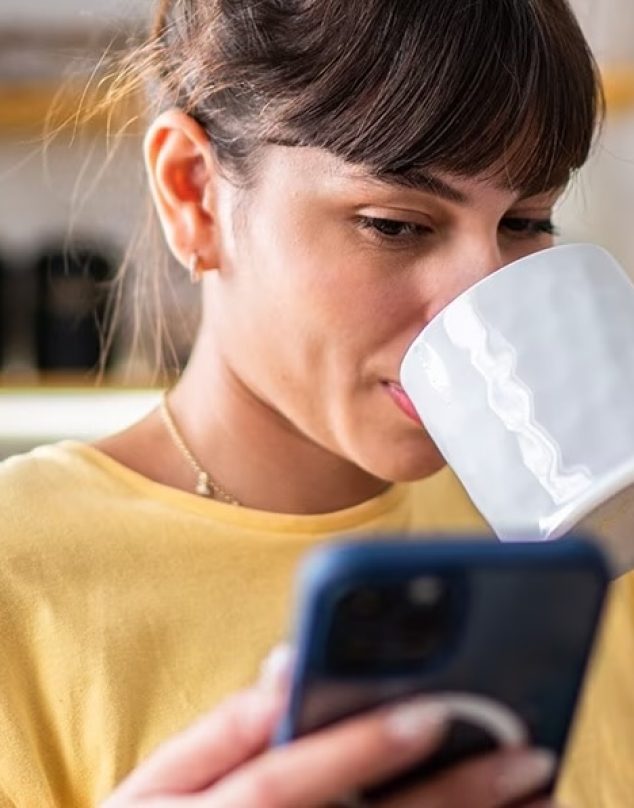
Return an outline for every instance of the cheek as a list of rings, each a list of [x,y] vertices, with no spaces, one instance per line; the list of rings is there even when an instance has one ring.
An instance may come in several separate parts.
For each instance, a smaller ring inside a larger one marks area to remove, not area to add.
[[[554,246],[555,240],[552,235],[544,234],[537,238],[524,241],[518,240],[510,245],[505,251],[504,256],[504,263],[507,264],[548,248]]]
[[[433,292],[435,272],[421,272],[420,260],[366,247],[338,216],[277,210],[273,206],[263,208],[250,223],[240,258],[239,291],[234,297],[240,303],[241,343],[250,346],[249,357],[252,380],[267,386],[267,397],[278,394],[286,399],[320,383],[333,399],[342,396],[348,397],[369,379],[397,373],[402,354],[425,322],[425,295]]]
[[[296,272],[293,291],[301,298],[309,301],[315,321],[332,330],[342,346],[379,349],[405,330],[412,330],[412,323],[421,323],[424,317],[425,273],[421,271],[420,260],[364,245],[353,227],[340,222],[329,224],[324,222],[318,235],[305,229],[291,256]]]
[[[380,332],[393,326],[407,301],[409,284],[397,283],[397,276],[377,267],[376,257],[364,255],[349,238],[342,227],[322,222],[313,223],[304,217],[298,217],[288,222],[274,235],[264,239],[259,231],[250,261],[259,255],[256,283],[260,303],[275,320],[276,326],[294,326],[300,338],[312,335],[323,341],[336,340],[341,348],[359,343],[373,342],[375,334],[380,342]]]

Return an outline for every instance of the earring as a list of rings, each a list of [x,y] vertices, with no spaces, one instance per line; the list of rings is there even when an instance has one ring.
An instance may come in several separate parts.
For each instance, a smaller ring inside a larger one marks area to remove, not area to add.
[[[191,256],[189,262],[189,266],[190,280],[192,284],[198,284],[202,278],[203,270],[200,265],[200,259],[197,253],[193,252]]]

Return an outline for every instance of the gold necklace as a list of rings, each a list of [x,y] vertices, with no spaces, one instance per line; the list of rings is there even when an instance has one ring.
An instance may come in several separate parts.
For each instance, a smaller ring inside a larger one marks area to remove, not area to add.
[[[163,394],[159,408],[159,411],[163,422],[171,438],[176,446],[198,476],[194,491],[198,495],[212,498],[228,504],[239,506],[240,502],[221,487],[201,466],[185,442],[176,425],[167,403],[167,394]]]

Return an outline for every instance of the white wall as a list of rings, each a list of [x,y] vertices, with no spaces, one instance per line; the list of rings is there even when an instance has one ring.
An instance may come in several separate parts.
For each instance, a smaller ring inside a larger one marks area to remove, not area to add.
[[[595,154],[572,187],[562,207],[559,218],[565,238],[572,240],[589,240],[599,242],[610,249],[634,278],[634,228],[632,224],[634,209],[634,109],[610,115]],[[571,0],[599,63],[608,69],[615,65],[631,65],[634,73],[634,0]]]
[[[37,25],[58,28],[74,27],[84,25],[90,27],[95,24],[102,25],[119,19],[145,22],[150,9],[156,5],[155,0],[0,0],[0,27],[5,26]]]
[[[138,138],[131,138],[118,149],[111,165],[107,165],[108,154],[105,142],[101,137],[91,144],[71,145],[66,136],[46,147],[22,141],[0,140],[0,241],[3,251],[26,259],[37,250],[39,243],[76,231],[78,236],[97,235],[113,242],[114,246],[125,246],[139,214],[143,197],[143,174],[141,156],[141,144]],[[95,192],[88,193],[93,183]]]
[[[600,62],[607,63],[630,61],[634,58],[634,0],[569,0],[578,17],[595,54]]]
[[[561,207],[558,217],[563,236],[566,240],[585,241],[595,241],[610,249],[626,268],[630,275],[634,278],[634,117],[633,113],[609,120],[593,157],[573,183]]]

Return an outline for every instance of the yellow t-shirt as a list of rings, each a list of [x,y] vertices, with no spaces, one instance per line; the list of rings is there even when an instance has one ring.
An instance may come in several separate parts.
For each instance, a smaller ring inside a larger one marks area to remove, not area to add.
[[[215,705],[226,694],[252,681],[265,654],[288,631],[291,588],[297,561],[307,549],[335,534],[392,530],[484,531],[485,525],[448,469],[417,485],[397,485],[374,500],[340,512],[316,516],[275,515],[224,505],[154,483],[87,446],[67,441],[0,463],[0,671],[0,806],[84,808],[95,804],[160,742]],[[628,668],[634,657],[634,586],[629,578],[616,587],[615,607],[564,779],[564,792],[572,808],[631,805],[634,790],[634,681]]]

